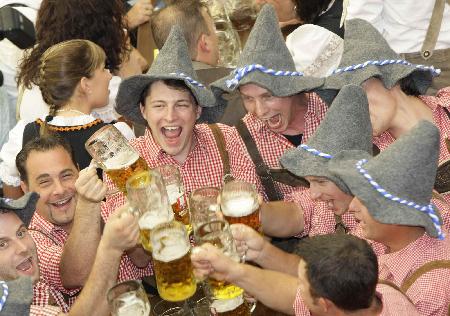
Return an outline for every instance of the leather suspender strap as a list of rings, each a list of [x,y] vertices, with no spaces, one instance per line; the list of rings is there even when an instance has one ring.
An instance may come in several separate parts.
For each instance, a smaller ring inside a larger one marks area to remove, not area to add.
[[[408,290],[417,280],[419,278],[423,275],[433,270],[438,269],[450,269],[450,260],[437,260],[426,263],[419,268],[411,275],[405,280],[403,282],[400,288],[404,294],[408,291]]]
[[[224,175],[224,182],[230,175],[231,177],[231,171],[229,157],[228,153],[226,149],[226,145],[224,136],[222,132],[217,124],[210,124],[208,125],[212,132],[222,160]]]
[[[244,142],[246,146],[248,152],[256,168],[256,171],[260,179],[265,191],[269,201],[275,201],[283,199],[282,195],[276,189],[269,169],[264,162],[250,133],[247,127],[243,121],[240,119],[236,126],[236,128]]]
[[[439,36],[444,10],[445,4],[445,0],[436,0],[432,13],[431,19],[427,31],[423,44],[421,48],[421,54],[424,59],[429,59],[433,55],[433,51],[435,48],[438,36]],[[449,2],[449,0],[446,1]]]

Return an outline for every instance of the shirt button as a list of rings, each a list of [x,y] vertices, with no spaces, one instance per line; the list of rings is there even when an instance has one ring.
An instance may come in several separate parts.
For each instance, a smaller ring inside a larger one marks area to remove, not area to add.
[[[430,56],[430,51],[427,50],[423,52],[423,56],[426,58]]]

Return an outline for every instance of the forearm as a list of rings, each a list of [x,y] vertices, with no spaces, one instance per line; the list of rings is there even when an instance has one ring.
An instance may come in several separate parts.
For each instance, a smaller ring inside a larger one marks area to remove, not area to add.
[[[93,315],[110,315],[110,311],[107,300],[107,293],[110,288],[116,284],[118,270],[122,253],[105,246],[100,242],[91,272],[81,293],[72,307],[69,314],[70,316]]]
[[[263,268],[281,272],[297,277],[298,266],[300,259],[297,255],[287,253],[274,246],[268,242],[266,242],[262,251],[258,258],[255,262]]]
[[[151,257],[141,246],[137,246],[133,248],[126,251],[126,253],[130,258],[134,265],[135,265],[139,268],[143,268],[147,267],[150,262],[151,258]]]
[[[228,281],[244,289],[249,294],[265,305],[275,310],[277,310],[290,315],[294,315],[293,304],[296,296],[297,284],[297,278],[280,272],[265,270],[252,266],[244,264],[239,264],[229,276]]]
[[[67,288],[71,288],[83,286],[88,276],[94,261],[101,235],[100,203],[92,203],[80,199],[77,204],[77,208],[75,213],[74,222],[68,238],[64,246],[63,253],[61,259],[60,272],[63,285]]]
[[[277,201],[275,202],[263,203],[260,208],[261,214],[261,221],[264,234],[273,237],[291,237],[299,234],[303,231],[304,225],[303,212],[300,207],[300,206],[293,202]]]

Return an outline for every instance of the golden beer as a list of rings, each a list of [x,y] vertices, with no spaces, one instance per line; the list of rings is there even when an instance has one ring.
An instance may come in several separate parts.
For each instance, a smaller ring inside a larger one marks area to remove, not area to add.
[[[127,152],[125,158],[125,153],[122,155],[115,156],[103,163],[105,166],[105,171],[121,192],[126,193],[126,180],[136,173],[150,169],[144,159],[140,157],[137,153]]]
[[[251,227],[252,228],[257,231],[260,231],[261,225],[259,215],[259,205],[251,195],[243,195],[227,201],[221,204],[221,209],[223,214],[225,218],[230,224],[241,223]]]
[[[148,252],[152,252],[152,248],[150,238],[150,233],[153,228],[159,224],[172,220],[172,218],[163,217],[159,214],[154,212],[145,212],[140,218],[138,222],[140,230],[140,241],[144,249],[148,251]]]
[[[165,300],[170,301],[183,301],[195,294],[197,288],[190,256],[190,246],[185,229],[180,222],[172,221],[173,222],[158,225],[151,232],[152,251],[155,276],[159,295]]]
[[[247,304],[244,300],[242,295],[235,298],[227,300],[214,300],[211,306],[215,311],[217,315],[224,316],[251,316],[250,310]]]

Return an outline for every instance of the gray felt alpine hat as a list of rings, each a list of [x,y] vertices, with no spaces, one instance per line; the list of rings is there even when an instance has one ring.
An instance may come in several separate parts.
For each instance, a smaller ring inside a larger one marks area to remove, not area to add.
[[[136,123],[146,125],[147,123],[140,111],[140,101],[143,91],[153,82],[166,79],[174,79],[182,81],[188,86],[196,99],[199,106],[203,107],[203,111],[208,111],[208,108],[213,108],[217,105],[215,98],[211,91],[199,82],[196,74],[193,68],[187,45],[182,32],[179,26],[175,24],[172,28],[168,38],[146,74],[133,76],[122,81],[120,85],[116,99],[116,111],[128,119]]]
[[[24,224],[28,227],[35,211],[36,205],[39,198],[38,194],[34,192],[30,192],[32,193],[27,193],[19,199],[15,200],[7,198],[0,198],[0,212],[11,211],[15,213],[21,219]]]
[[[373,218],[381,223],[388,224],[424,227],[429,236],[443,238],[441,226],[442,222],[440,214],[430,202],[435,179],[439,153],[439,131],[433,123],[426,121],[420,121],[411,131],[398,139],[391,145],[377,156],[371,159],[370,155],[363,151],[344,151],[333,157],[328,165],[330,172],[342,180],[356,197],[364,204]]]
[[[8,281],[0,284],[0,315],[5,316],[30,316],[30,307],[32,302],[33,296],[33,289],[32,278],[23,276],[16,279],[12,281]]]
[[[272,5],[266,4],[261,10],[254,25],[239,59],[236,69],[229,75],[212,83],[211,88],[214,94],[219,97],[225,92],[232,92],[238,87],[245,84],[252,83],[256,84],[268,90],[275,96],[281,97],[294,95],[305,91],[309,91],[321,87],[325,79],[304,76],[303,74],[296,71],[295,64],[282,36],[275,11]]]
[[[341,89],[344,85],[351,84],[360,85],[369,78],[376,77],[382,80],[386,88],[390,89],[396,85],[398,81],[406,77],[410,76],[413,84],[421,94],[425,94],[426,91],[431,84],[433,76],[437,75],[441,72],[429,66],[415,65],[401,59],[399,55],[392,49],[382,35],[367,21],[360,19],[352,19],[347,21],[345,25],[344,46],[344,52],[339,66],[325,81],[324,89]]]
[[[287,169],[294,174],[301,177],[312,176],[325,177],[332,181],[345,193],[351,194],[346,185],[337,177],[328,171],[328,164],[332,156],[333,156],[344,150],[349,150],[356,149],[365,151],[372,155],[372,131],[369,114],[367,97],[361,87],[354,85],[349,85],[342,88],[319,126],[308,142],[286,152],[280,159],[280,163]]]

